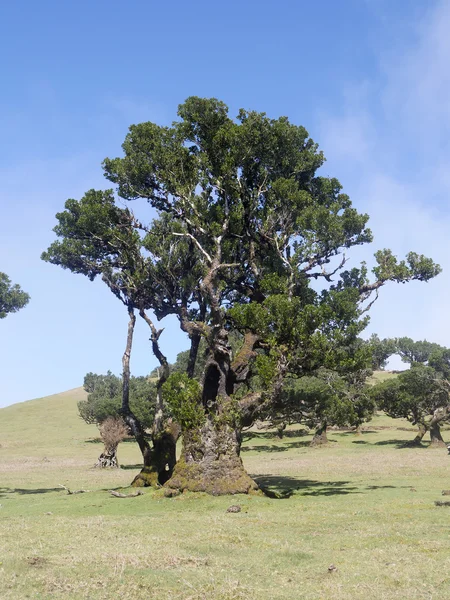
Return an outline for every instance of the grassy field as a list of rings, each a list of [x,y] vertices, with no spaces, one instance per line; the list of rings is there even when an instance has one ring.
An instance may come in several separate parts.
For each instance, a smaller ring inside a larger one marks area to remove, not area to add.
[[[277,500],[262,496],[210,497],[200,494],[185,494],[171,499],[162,497],[162,492],[145,490],[141,497],[123,499],[111,497],[108,490],[127,486],[137,472],[140,455],[135,443],[123,443],[118,450],[123,469],[101,471],[91,468],[102,448],[96,427],[85,425],[77,416],[76,401],[85,395],[81,389],[0,409],[0,600],[63,598],[68,599],[181,599],[185,600],[296,599],[409,599],[450,598],[450,508],[434,506],[434,501],[441,498],[441,491],[450,487],[450,460],[445,449],[405,448],[404,443],[416,434],[408,423],[377,416],[362,435],[341,431],[331,432],[328,448],[309,449],[310,436],[298,429],[289,431],[282,441],[265,430],[247,434],[242,456],[248,471],[263,485],[291,497]],[[71,496],[59,485],[91,491]],[[232,503],[243,508],[236,514],[225,512]]]

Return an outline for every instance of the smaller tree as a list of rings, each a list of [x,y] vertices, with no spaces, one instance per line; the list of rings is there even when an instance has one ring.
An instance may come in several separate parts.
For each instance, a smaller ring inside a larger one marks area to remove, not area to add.
[[[105,375],[89,373],[84,377],[84,388],[89,394],[87,400],[78,402],[79,415],[87,424],[96,424],[99,428],[102,439],[105,443],[105,447],[97,462],[97,466],[115,466],[117,446],[122,440],[121,433],[123,420],[121,412],[122,406],[122,379],[109,372]],[[145,377],[130,377],[130,407],[142,425],[143,429],[151,429],[154,419],[156,400],[156,385]],[[107,444],[103,431],[109,440]],[[129,432],[128,426],[125,435]],[[106,430],[103,428],[107,422]],[[113,441],[117,438],[117,442]]]
[[[129,429],[126,425],[122,418],[109,416],[103,421],[99,427],[100,434],[105,447],[95,466],[102,468],[112,467],[113,468],[118,468],[119,464],[117,458],[117,452],[118,444],[124,440],[129,433]]]
[[[407,337],[403,337],[395,339],[396,354],[400,355],[402,361],[411,364],[415,362],[424,364],[427,363],[432,354],[438,352],[445,350],[443,347],[436,343],[428,342],[427,340],[415,341]]]
[[[306,376],[298,380],[291,380],[286,383],[281,400],[281,405],[271,417],[272,424],[279,427],[279,423],[301,423],[315,430],[311,445],[318,446],[328,443],[327,432],[327,426],[352,427],[358,429],[363,422],[370,420],[374,412],[375,404],[369,393],[369,387],[366,383],[366,376],[358,378],[355,373],[353,377],[341,375],[321,368],[315,376]]]
[[[8,276],[4,273],[0,272],[0,319],[5,318],[8,314],[16,312],[25,306],[30,301],[30,296],[25,292],[21,290],[20,286],[16,284],[12,284]]]
[[[375,370],[384,370],[386,366],[388,359],[397,352],[396,340],[390,338],[380,339],[377,334],[372,334],[368,341],[371,347],[373,368]]]
[[[411,369],[403,372],[396,378],[375,385],[372,389],[372,395],[379,408],[393,418],[405,418],[413,424],[418,426],[419,431],[412,444],[416,445],[420,444],[426,432],[430,430],[431,445],[444,445],[439,425],[450,417],[450,410],[447,380],[443,378],[441,374],[431,367],[425,366],[419,363],[413,363]]]

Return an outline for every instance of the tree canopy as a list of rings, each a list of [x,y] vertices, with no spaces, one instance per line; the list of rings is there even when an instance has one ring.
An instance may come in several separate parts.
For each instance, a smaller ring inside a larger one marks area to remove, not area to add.
[[[427,340],[415,341],[407,337],[395,338],[395,351],[401,358],[403,362],[411,364],[415,362],[420,363],[427,363],[432,354],[445,350],[443,347],[436,343],[428,342]]]
[[[390,416],[394,418],[405,418],[413,424],[418,426],[419,432],[413,443],[420,443],[425,434],[429,429],[432,443],[441,445],[443,441],[440,432],[440,423],[450,418],[449,383],[443,373],[437,369],[415,362],[411,368],[399,374],[396,378],[377,384],[372,391],[372,395],[377,404],[379,409],[383,410]]]
[[[285,381],[313,375],[320,369],[348,378],[366,363],[366,352],[356,341],[368,322],[368,312],[382,287],[388,282],[427,281],[439,273],[440,267],[425,256],[412,252],[399,261],[388,248],[375,253],[376,265],[370,274],[366,264],[347,268],[349,249],[373,241],[367,225],[368,215],[357,212],[337,179],[317,174],[326,159],[303,127],[292,124],[286,117],[271,119],[264,113],[240,110],[235,120],[229,117],[227,105],[217,99],[188,98],[178,109],[179,120],[167,128],[150,122],[132,125],[123,145],[124,156],[103,161],[105,177],[116,186],[117,196],[127,201],[143,200],[153,208],[146,223],[136,218],[130,209],[117,207],[113,191],[89,191],[80,201],[68,200],[65,212],[58,214],[57,234],[60,238],[44,255],[45,259],[93,278],[99,273],[127,306],[131,320],[134,310],[152,310],[158,319],[174,314],[191,342],[186,376],[176,373],[160,386],[183,416],[183,452],[167,485],[177,488],[222,493],[247,492],[256,486],[244,470],[239,455],[241,428],[268,413],[281,400]],[[199,386],[187,382],[194,373],[201,339],[206,347],[206,358]],[[240,342],[233,348],[229,338],[232,330]]]
[[[88,393],[88,399],[77,402],[80,416],[86,423],[100,425],[109,417],[117,417],[121,416],[122,392],[122,382],[120,378],[109,372],[105,375],[89,373],[84,377],[84,388]],[[156,402],[156,385],[146,377],[130,377],[130,405],[134,413],[145,428],[152,428]]]
[[[6,318],[8,314],[16,312],[25,306],[30,301],[30,296],[20,288],[19,284],[13,284],[8,276],[4,273],[0,272],[0,319]]]

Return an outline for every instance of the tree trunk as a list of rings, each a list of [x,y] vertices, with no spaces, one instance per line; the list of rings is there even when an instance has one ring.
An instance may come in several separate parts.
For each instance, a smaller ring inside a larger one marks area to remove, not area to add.
[[[448,419],[450,412],[450,405],[445,406],[437,408],[434,412],[431,420],[429,424],[430,432],[430,436],[431,442],[430,447],[436,447],[445,446],[445,443],[442,437],[440,429],[440,423]]]
[[[143,468],[140,474],[133,480],[132,485],[140,487],[145,486],[158,486],[158,473],[153,471],[153,453],[145,434],[144,428],[131,410],[129,403],[130,365],[130,360],[136,317],[134,313],[134,307],[129,304],[128,309],[129,319],[126,348],[122,360],[123,371],[122,378],[122,404],[121,411],[123,419],[130,428],[138,444],[143,457]]]
[[[284,430],[285,430],[287,425],[286,424],[285,422],[281,422],[283,423],[279,423],[276,427],[277,435],[279,439],[282,439],[284,434]]]
[[[182,491],[205,492],[214,495],[248,493],[258,489],[256,484],[245,471],[240,455],[241,436],[239,431],[228,424],[219,421],[209,414],[201,428],[196,430],[188,430],[183,432],[183,447],[180,459],[176,465],[171,479],[166,483],[166,487]]]
[[[327,432],[327,423],[325,419],[323,422],[319,424],[311,441],[311,446],[316,447],[328,444],[328,440],[326,430]]]
[[[94,467],[101,468],[118,468],[119,464],[117,458],[117,449],[118,445],[111,447],[105,447],[103,451],[99,457]]]
[[[446,445],[443,439],[441,434],[439,422],[433,420],[430,424],[430,438],[431,442],[430,446],[433,447],[441,447],[441,446],[445,447]]]
[[[164,484],[172,476],[176,461],[176,443],[179,436],[180,430],[179,426],[175,423],[169,423],[161,433],[157,436],[153,436],[153,447],[144,459],[144,464],[140,473],[136,476],[131,485],[134,487],[157,487]]]
[[[162,386],[169,376],[170,370],[169,365],[159,346],[159,338],[163,330],[157,330],[152,321],[142,308],[139,315],[144,319],[151,329],[151,335],[152,349],[161,366],[160,376],[157,385],[157,394],[154,420],[152,430],[152,441],[153,445],[151,449],[144,435],[144,443],[139,443],[143,454],[144,462],[142,470],[134,479],[131,485],[135,487],[156,487],[165,483],[172,475],[176,460],[176,445],[180,431],[180,427],[171,421],[164,423],[164,417],[162,391]]]
[[[416,436],[412,442],[411,441],[411,445],[418,446],[420,446],[424,436],[428,430],[426,425],[424,424],[426,423],[419,423],[421,422],[417,423],[418,428],[418,432]]]

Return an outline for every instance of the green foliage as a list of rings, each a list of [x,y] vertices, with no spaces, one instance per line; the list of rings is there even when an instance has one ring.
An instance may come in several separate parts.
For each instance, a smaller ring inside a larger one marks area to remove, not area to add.
[[[396,353],[399,354],[403,362],[411,364],[415,362],[422,363],[427,363],[432,353],[441,352],[446,349],[438,344],[430,342],[426,340],[416,342],[406,336],[395,340],[396,346]]]
[[[283,397],[277,412],[271,419],[291,423],[302,423],[310,427],[315,427],[320,423],[326,421],[328,425],[343,426],[357,426],[366,421],[371,419],[375,409],[375,404],[364,378],[360,381],[352,381],[347,378],[326,370],[319,370],[316,376],[305,376],[298,380],[288,380],[283,391]]]
[[[441,268],[430,259],[414,252],[408,253],[406,259],[400,261],[393,255],[391,250],[384,249],[375,253],[375,257],[378,264],[373,271],[378,281],[395,281],[401,283],[411,280],[416,280],[427,281],[441,272]]]
[[[121,416],[122,396],[122,379],[109,372],[105,375],[99,375],[89,372],[84,378],[84,388],[89,393],[88,399],[78,402],[79,415],[87,423],[101,424],[109,417],[117,417]],[[145,428],[151,428],[153,421],[156,398],[156,386],[145,377],[130,377],[130,408]]]
[[[428,360],[428,366],[432,367],[436,372],[446,380],[450,381],[450,349],[440,348],[441,349],[436,349],[429,355]]]
[[[171,374],[162,387],[164,400],[168,405],[175,420],[181,425],[182,429],[195,429],[201,427],[205,418],[205,414],[201,402],[201,387],[197,380],[189,378],[185,373],[177,372]]]
[[[381,287],[388,282],[427,281],[440,272],[440,267],[424,256],[409,252],[405,260],[399,260],[387,249],[376,252],[376,266],[370,275],[365,264],[345,270],[348,249],[373,241],[367,215],[357,212],[337,179],[318,175],[325,158],[304,127],[292,124],[286,116],[271,120],[265,113],[242,110],[232,119],[225,104],[214,98],[190,97],[178,108],[179,119],[167,128],[150,122],[131,126],[119,158],[105,159],[103,166],[106,178],[114,184],[118,195],[125,200],[146,199],[158,215],[152,223],[138,222],[130,211],[116,206],[112,191],[90,191],[79,201],[69,200],[55,230],[62,240],[54,243],[42,258],[93,278],[99,274],[125,303],[152,309],[159,320],[170,314],[176,315],[188,336],[201,335],[205,351],[200,352],[195,376],[200,379],[200,367],[210,357],[220,366],[221,386],[229,396],[242,397],[243,391],[266,388],[261,401],[267,405],[271,390],[279,389],[280,380],[332,373],[332,395],[320,384],[329,418],[339,422],[363,417],[367,405],[363,384],[373,361],[370,348],[358,340],[368,321],[367,312]],[[185,426],[197,427],[203,417],[200,384],[190,382],[180,373],[188,358],[184,353],[164,389],[173,414]],[[235,372],[230,367],[231,355],[238,353],[239,343],[233,348],[231,331],[239,342],[248,332],[256,340]],[[386,348],[378,348],[377,363],[383,364]],[[308,394],[321,407],[319,394]],[[213,410],[221,411],[220,399]]]
[[[8,276],[4,273],[0,272],[0,319],[5,318],[8,314],[16,312],[22,308],[28,303],[30,298],[28,294],[22,291],[18,284],[12,284]]]
[[[413,423],[421,423],[437,409],[448,404],[448,393],[443,378],[434,368],[417,363],[413,363],[412,368],[399,374],[397,378],[379,383],[372,388],[371,393],[379,408],[394,418],[404,417]]]
[[[259,377],[261,384],[263,388],[268,388],[272,383],[275,378],[277,370],[277,361],[276,357],[263,354],[258,354],[255,360],[255,375]]]
[[[374,370],[384,369],[389,358],[393,355],[397,353],[397,344],[395,339],[386,338],[381,340],[377,334],[372,334],[368,341],[370,345],[372,356],[372,366]]]
[[[146,307],[145,298],[145,260],[141,253],[142,242],[139,233],[135,226],[134,217],[130,211],[116,206],[112,190],[101,191],[89,190],[80,201],[70,199],[65,202],[65,211],[57,214],[58,224],[53,230],[60,239],[51,244],[47,251],[42,253],[41,259],[86,276],[92,281],[99,275],[114,294],[126,304],[132,303],[136,306]]]

